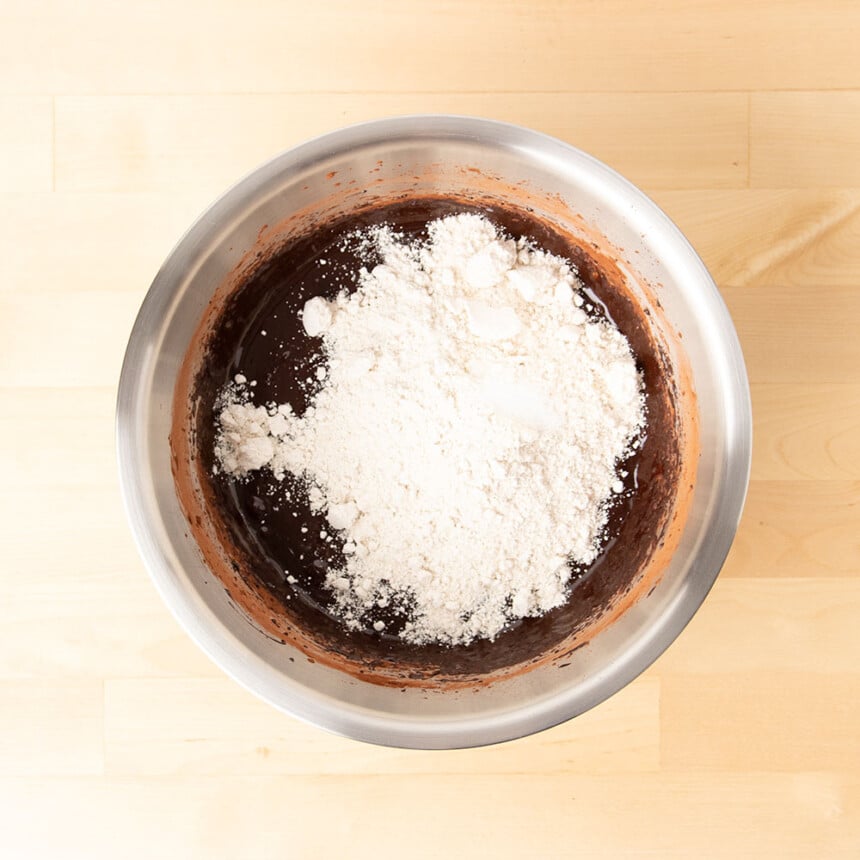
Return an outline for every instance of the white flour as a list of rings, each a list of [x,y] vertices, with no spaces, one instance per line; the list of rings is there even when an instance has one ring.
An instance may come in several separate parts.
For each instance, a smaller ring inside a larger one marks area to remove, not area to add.
[[[411,642],[467,643],[476,638],[493,638],[513,619],[542,614],[565,601],[571,560],[587,564],[596,557],[607,518],[606,500],[624,488],[615,464],[634,449],[644,422],[641,383],[627,341],[615,327],[588,318],[577,280],[566,261],[500,235],[485,218],[464,213],[432,222],[427,245],[407,244],[386,228],[377,228],[364,238],[377,246],[384,263],[361,273],[358,290],[330,302],[318,297],[306,303],[302,319],[308,336],[320,337],[328,367],[323,386],[302,417],[286,406],[254,406],[247,385],[230,386],[222,398],[216,452],[222,470],[239,479],[249,471],[267,467],[278,480],[297,475],[308,485],[311,504],[343,538],[347,564],[326,576],[338,612],[348,627],[366,626],[368,609],[408,602],[410,609],[401,636]]]

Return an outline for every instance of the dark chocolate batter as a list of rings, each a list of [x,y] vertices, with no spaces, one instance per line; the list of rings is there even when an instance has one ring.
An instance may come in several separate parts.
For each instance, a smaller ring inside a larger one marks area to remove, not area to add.
[[[258,265],[229,298],[207,344],[206,357],[194,382],[196,443],[201,476],[210,511],[230,537],[234,567],[256,587],[268,590],[291,623],[309,631],[328,650],[366,666],[395,661],[411,679],[478,676],[534,659],[594,619],[631,586],[662,537],[672,505],[679,470],[676,420],[670,367],[654,340],[642,310],[604,274],[589,251],[526,212],[492,206],[471,206],[449,199],[420,198],[397,202],[346,217],[302,237],[292,239]],[[610,317],[628,339],[645,381],[647,434],[638,451],[620,467],[626,471],[625,490],[612,505],[605,546],[594,564],[576,571],[567,603],[542,617],[518,621],[492,641],[478,640],[467,646],[414,646],[397,638],[397,617],[388,610],[368,617],[366,630],[349,632],[328,612],[329,594],[322,584],[327,567],[344,563],[339,542],[320,539],[320,531],[331,531],[322,515],[312,515],[299,490],[288,503],[281,493],[272,493],[273,480],[267,471],[254,472],[243,483],[213,473],[216,400],[221,388],[239,372],[255,382],[254,399],[259,404],[288,402],[301,415],[314,389],[299,381],[315,380],[315,370],[322,362],[318,340],[305,336],[298,311],[313,296],[333,297],[344,287],[354,288],[358,268],[375,262],[343,244],[344,235],[383,221],[413,238],[426,238],[426,224],[433,219],[465,211],[477,211],[513,237],[525,236],[542,248],[570,260],[585,285],[592,315]],[[386,634],[375,633],[370,626],[374,620],[386,621]]]

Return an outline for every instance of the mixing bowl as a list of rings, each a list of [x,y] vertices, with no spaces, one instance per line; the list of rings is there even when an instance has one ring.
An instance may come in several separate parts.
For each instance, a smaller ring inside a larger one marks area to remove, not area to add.
[[[637,676],[669,646],[697,610],[717,576],[735,534],[748,484],[751,446],[751,414],[744,362],[730,317],[705,266],[676,227],[645,195],[601,162],[566,144],[524,128],[475,118],[448,116],[414,116],[371,122],[325,135],[278,156],[238,183],[200,217],[169,256],[149,290],[132,331],[120,380],[117,411],[118,452],[124,500],[141,553],[158,590],[183,627],[209,656],[233,678],[276,707],[319,726],[364,741],[415,748],[452,748],[499,742],[547,728],[593,707]],[[185,516],[174,478],[170,439],[172,404],[191,339],[213,302],[276,236],[374,200],[430,194],[487,198],[527,209],[583,238],[620,268],[632,292],[652,308],[677,375],[688,440],[683,512],[644,584],[580,646],[491,683],[435,689],[374,684],[332,666],[255,624],[207,564]]]

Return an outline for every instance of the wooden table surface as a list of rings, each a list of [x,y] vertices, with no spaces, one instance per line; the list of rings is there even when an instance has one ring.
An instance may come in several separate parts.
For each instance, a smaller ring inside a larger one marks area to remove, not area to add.
[[[802,2],[593,0],[365,2],[3,0],[0,13],[0,533],[4,550],[0,628],[0,856],[11,858],[104,858],[655,857],[860,857],[860,220],[860,5],[855,0]],[[676,220],[709,265],[734,316],[748,363],[756,419],[752,482],[740,533],[715,590],[680,639],[638,680],[587,715],[534,737],[488,749],[435,753],[382,749],[337,738],[279,714],[226,678],[184,635],[156,594],[132,543],[119,498],[113,439],[114,398],[121,358],[134,315],[157,268],[184,229],[211,199],[260,161],[314,134],[362,119],[428,110],[508,119],[559,136],[605,160],[643,188]]]

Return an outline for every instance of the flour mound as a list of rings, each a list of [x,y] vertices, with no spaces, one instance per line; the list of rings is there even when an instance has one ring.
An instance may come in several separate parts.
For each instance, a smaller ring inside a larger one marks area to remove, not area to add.
[[[466,644],[477,638],[493,639],[513,620],[542,614],[566,601],[573,563],[590,564],[599,553],[611,497],[624,489],[616,464],[635,449],[645,422],[642,384],[626,338],[609,322],[590,318],[577,276],[566,260],[504,235],[482,216],[462,213],[429,223],[429,241],[409,243],[386,227],[370,228],[362,238],[376,249],[383,262],[360,273],[357,289],[330,300],[316,297],[306,303],[302,318],[307,336],[318,338],[327,364],[323,384],[302,416],[286,405],[254,405],[248,386],[227,386],[219,405],[216,456],[220,469],[239,480],[251,470],[268,469],[277,481],[300,479],[308,489],[310,503],[343,538],[346,563],[325,576],[335,612],[349,628],[367,627],[366,614],[377,607],[401,607],[406,621],[398,635],[412,643]]]

